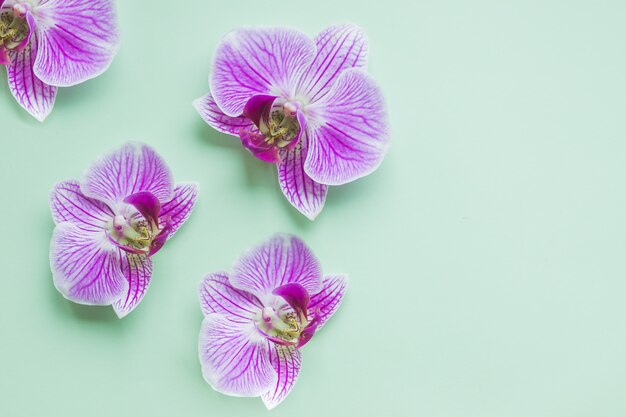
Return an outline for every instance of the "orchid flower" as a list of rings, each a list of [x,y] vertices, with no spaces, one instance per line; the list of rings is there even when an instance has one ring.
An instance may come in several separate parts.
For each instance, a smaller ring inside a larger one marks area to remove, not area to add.
[[[199,353],[204,378],[217,391],[227,395],[255,397],[260,396],[268,409],[272,409],[286,398],[298,378],[301,365],[300,349],[320,330],[341,304],[347,285],[347,276],[342,274],[332,274],[323,278],[319,262],[307,246],[296,236],[276,235],[261,245],[251,250],[236,262],[233,273],[220,272],[207,275],[199,285],[199,297],[204,317],[199,338]]]
[[[382,93],[366,70],[368,47],[365,34],[355,25],[342,25],[326,28],[313,40],[297,30],[286,28],[242,28],[229,33],[220,43],[214,56],[212,72],[209,79],[210,93],[194,101],[194,106],[205,121],[220,132],[239,137],[244,147],[260,160],[277,165],[279,185],[288,201],[303,214],[312,220],[320,213],[325,202],[328,186],[344,184],[369,174],[379,166],[387,150],[389,141],[387,117]]]
[[[150,283],[153,267],[151,257],[159,251],[189,217],[197,199],[198,185],[194,183],[173,184],[171,172],[159,155],[147,145],[128,143],[94,163],[87,171],[82,181],[70,180],[56,184],[51,193],[50,204],[53,218],[56,224],[50,247],[50,261],[55,287],[68,299],[79,304],[96,305],[111,305],[120,319],[134,309],[144,297]]]
[[[53,108],[58,88],[76,85],[101,74],[108,68],[118,48],[118,32],[113,0],[0,0],[0,65],[6,65],[10,91],[20,105],[39,121],[44,121]]]

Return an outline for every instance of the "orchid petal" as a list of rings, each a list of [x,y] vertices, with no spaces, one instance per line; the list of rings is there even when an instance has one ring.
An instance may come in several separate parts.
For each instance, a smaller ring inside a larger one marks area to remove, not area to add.
[[[53,218],[55,223],[59,224],[67,221],[86,231],[102,231],[106,225],[114,215],[110,208],[105,204],[97,200],[87,197],[81,192],[79,182],[74,180],[70,180],[56,184],[51,192],[50,199],[50,204]]]
[[[211,94],[209,94],[197,99],[193,103],[193,105],[204,121],[212,127],[222,133],[237,136],[242,129],[249,129],[253,125],[251,121],[246,118],[241,116],[235,117],[227,116],[217,105]]]
[[[33,64],[37,55],[37,36],[34,32],[31,36],[31,41],[25,49],[19,52],[13,52],[9,53],[11,64],[7,66],[8,83],[11,92],[20,106],[33,116],[33,117],[42,123],[48,116],[52,110],[55,102],[57,91],[57,87],[51,86],[43,82],[33,71]]]
[[[121,265],[121,269],[128,282],[128,288],[126,293],[112,305],[115,312],[120,319],[124,317],[134,310],[142,300],[149,286],[151,277],[153,270],[152,260],[144,255],[138,255],[127,253],[126,256],[120,256]]]
[[[249,323],[254,319],[256,315],[263,307],[259,300],[252,294],[235,288],[230,284],[228,274],[223,272],[206,275],[199,286],[199,297],[202,310],[205,316],[216,313],[228,318],[230,320],[241,324]]]
[[[50,248],[50,260],[55,286],[66,298],[77,303],[93,305],[110,305],[121,297],[128,289],[128,283],[121,271],[119,250],[109,242],[104,233],[96,233],[82,230],[73,224],[68,222],[58,224],[54,231]]]
[[[111,206],[115,206],[122,202],[128,196],[143,191],[147,191],[151,193],[162,203],[170,201],[173,195],[173,184],[171,172],[160,156],[150,147],[144,144],[128,143],[119,149],[101,158],[88,169],[81,187],[83,192],[86,196],[102,200]]]
[[[77,84],[100,75],[109,67],[118,48],[119,37],[113,0],[46,0],[35,8],[39,38],[39,52],[34,64],[34,70],[38,77],[48,84],[58,86],[69,86]]]
[[[315,54],[315,46],[312,40],[297,30],[286,28],[247,28],[236,30],[230,33],[221,41],[214,55],[213,70],[210,79],[210,89],[219,108],[228,116],[240,116],[248,99],[257,94],[269,94],[284,97],[294,96],[296,83],[311,63]]]
[[[330,90],[334,82],[343,71],[350,68],[366,68],[368,55],[368,44],[364,31],[354,24],[346,24],[327,27],[315,39],[317,53],[310,68],[304,76],[299,89],[311,102],[315,102],[326,95]]]
[[[335,274],[324,277],[322,284],[322,290],[318,293],[311,296],[310,302],[308,308],[309,312],[309,316],[314,316],[318,319],[317,330],[321,329],[328,320],[335,312],[339,307],[347,290],[348,280],[348,276],[343,274]]]
[[[165,223],[169,221],[171,227],[168,238],[171,238],[174,234],[188,219],[197,201],[199,187],[199,183],[180,183],[175,186],[173,193],[173,198],[162,206],[159,215],[161,224],[161,228],[165,227]]]
[[[275,235],[266,242],[248,251],[234,266],[234,272],[230,278],[231,284],[236,288],[250,292],[261,298],[272,293],[276,288],[289,283],[297,283],[303,286],[308,293],[318,293],[321,287],[321,267],[318,260],[307,246],[297,236],[283,235]]]
[[[273,294],[282,297],[299,316],[307,317],[307,309],[310,299],[308,292],[304,288],[303,286],[297,283],[289,283],[276,288],[273,292]]]
[[[323,100],[314,104],[311,111],[317,113],[319,118],[316,128],[311,128],[309,132],[309,146],[305,169],[306,173],[317,182],[329,185],[339,185],[347,183],[373,172],[380,164],[387,150],[389,141],[387,118],[382,93],[371,77],[360,69],[350,69],[344,71]]]
[[[281,163],[277,165],[279,184],[282,191],[289,202],[299,211],[311,220],[315,219],[323,209],[325,202],[328,189],[326,185],[316,182],[308,176],[304,169],[305,162],[307,154],[308,140],[305,133],[299,143],[294,150],[285,153]]]
[[[267,392],[262,395],[262,399],[268,410],[271,410],[282,402],[292,390],[299,376],[301,365],[301,354],[296,348],[292,347],[274,345],[270,350],[270,360],[277,374],[277,380],[274,386]]]
[[[240,396],[259,396],[267,391],[275,384],[277,377],[269,358],[269,348],[268,343],[263,336],[258,333],[251,322],[246,325],[236,323],[216,314],[210,314],[203,319],[199,340],[199,351],[203,375],[206,381],[217,391],[227,395]]]
[[[129,195],[124,200],[125,203],[133,205],[150,224],[158,225],[159,217],[159,213],[161,209],[161,205],[158,199],[151,193],[147,191],[142,191]]]

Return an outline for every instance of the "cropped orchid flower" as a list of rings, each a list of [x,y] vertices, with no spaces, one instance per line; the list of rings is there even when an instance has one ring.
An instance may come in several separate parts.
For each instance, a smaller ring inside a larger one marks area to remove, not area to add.
[[[240,137],[243,146],[260,160],[277,165],[280,186],[288,201],[312,221],[322,210],[329,185],[342,185],[369,174],[379,166],[387,150],[389,141],[387,117],[382,93],[366,70],[368,47],[364,33],[354,24],[328,27],[313,40],[297,30],[286,28],[242,28],[229,33],[221,42],[214,56],[212,72],[209,79],[210,93],[194,101],[194,106],[205,121],[218,131]]]
[[[149,286],[153,268],[151,257],[159,251],[189,217],[197,199],[198,187],[197,183],[185,183],[174,185],[171,172],[159,155],[147,145],[128,143],[94,163],[86,172],[83,181],[69,180],[56,184],[51,193],[50,204],[53,218],[56,224],[50,247],[50,261],[55,287],[68,299],[79,304],[96,305],[112,305],[119,318],[126,316],[136,307],[143,298]]]
[[[301,364],[300,349],[319,331],[338,308],[343,298],[347,285],[347,276],[342,274],[332,274],[323,278],[320,264],[308,247],[296,236],[276,235],[263,244],[249,251],[236,262],[232,275],[222,272],[207,275],[199,285],[199,297],[204,317],[199,338],[199,353],[204,378],[217,391],[227,395],[253,397],[260,396],[268,409],[272,409],[284,400],[292,389],[299,375]]]
[[[0,0],[0,65],[6,65],[10,91],[20,105],[39,121],[43,121],[52,111],[58,88],[76,85],[101,74],[108,68],[118,48],[119,37],[113,0]]]

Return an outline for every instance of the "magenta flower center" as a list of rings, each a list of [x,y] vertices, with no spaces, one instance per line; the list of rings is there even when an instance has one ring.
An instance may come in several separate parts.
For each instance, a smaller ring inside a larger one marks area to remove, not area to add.
[[[147,221],[137,213],[132,214],[134,215],[127,216],[119,214],[112,219],[108,227],[107,233],[110,239],[114,241],[117,245],[128,252],[135,253],[148,253],[155,238],[159,233],[158,225]]]
[[[281,153],[284,150],[291,150],[297,145],[300,135],[302,127],[298,119],[298,114],[303,105],[298,101],[290,101],[283,99],[272,99],[271,104],[264,105],[257,107],[260,111],[253,114],[247,115],[256,125],[257,129],[245,129],[240,132],[240,137],[244,146],[254,155],[258,158],[267,162],[277,163],[282,160]]]
[[[300,130],[300,126],[297,119],[297,111],[301,106],[299,102],[285,102],[281,105],[280,100],[277,100],[271,108],[268,118],[262,118],[260,129],[265,136],[265,142],[278,148],[283,148],[291,144],[297,137]]]
[[[278,309],[271,307],[265,307],[257,313],[255,323],[258,329],[273,342],[283,345],[296,345],[302,332],[308,323],[307,317],[298,316],[295,312],[288,308],[283,307]]]
[[[25,46],[24,43],[28,38],[30,31],[29,25],[26,19],[26,14],[29,10],[29,6],[25,4],[16,4],[10,9],[4,9],[0,11],[0,49],[11,50],[17,49]]]

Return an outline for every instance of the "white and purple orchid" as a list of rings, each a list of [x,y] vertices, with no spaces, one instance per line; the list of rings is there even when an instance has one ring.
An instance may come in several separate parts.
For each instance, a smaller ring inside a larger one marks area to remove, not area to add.
[[[53,108],[58,88],[76,85],[101,74],[108,68],[118,48],[119,37],[113,0],[0,0],[0,65],[6,65],[10,91],[20,105],[39,121],[44,121]]]
[[[254,397],[260,396],[268,409],[272,409],[284,400],[290,392],[298,378],[301,365],[300,348],[310,341],[314,334],[319,331],[338,308],[346,290],[348,280],[346,275],[334,273],[323,278],[319,262],[307,246],[296,236],[276,235],[263,244],[251,250],[235,263],[233,274],[221,272],[207,275],[200,284],[199,297],[204,317],[199,339],[199,353],[204,378],[217,391],[227,395]]]
[[[183,183],[174,185],[171,172],[159,155],[147,145],[128,143],[94,163],[87,171],[83,181],[69,180],[57,184],[51,192],[50,203],[53,218],[56,224],[50,247],[50,261],[55,287],[68,299],[79,304],[96,305],[112,305],[118,317],[122,318],[132,311],[142,300],[150,283],[153,267],[151,257],[159,251],[189,217],[197,199],[198,187],[197,183]]]
[[[369,174],[379,166],[388,148],[389,139],[386,109],[381,91],[366,70],[368,47],[366,37],[360,28],[351,24],[328,27],[313,40],[297,30],[286,28],[242,28],[229,33],[221,42],[214,56],[212,72],[209,80],[210,93],[194,102],[194,106],[205,121],[220,132],[240,137],[243,146],[259,159],[277,165],[280,186],[287,200],[303,214],[312,220],[321,212],[325,201],[328,186],[344,184]]]

